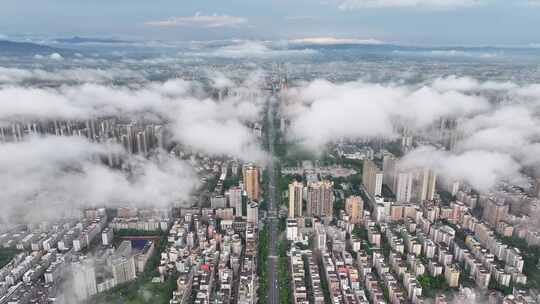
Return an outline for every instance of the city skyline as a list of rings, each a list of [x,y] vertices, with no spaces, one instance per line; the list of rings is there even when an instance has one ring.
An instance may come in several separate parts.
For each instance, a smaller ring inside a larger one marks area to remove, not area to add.
[[[392,0],[158,1],[4,0],[0,14],[0,304],[382,304],[529,304],[540,303],[540,50],[536,29],[540,24],[539,0]]]

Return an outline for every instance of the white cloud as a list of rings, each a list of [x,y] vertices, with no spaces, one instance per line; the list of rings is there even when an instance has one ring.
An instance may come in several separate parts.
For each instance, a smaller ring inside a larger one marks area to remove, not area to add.
[[[145,113],[154,114],[167,113],[169,108],[175,105],[173,100],[189,93],[190,85],[181,79],[167,81],[163,83],[152,83],[138,89],[87,83],[82,85],[64,86],[57,88],[31,88],[16,86],[10,86],[0,89],[0,101],[2,105],[0,109],[0,120],[8,120],[23,117],[33,119],[84,119],[90,117],[109,115],[126,116]]]
[[[310,37],[294,39],[289,40],[289,43],[298,44],[311,44],[324,45],[345,44],[384,44],[384,42],[376,39],[367,39],[345,38],[339,38],[328,36],[326,37]]]
[[[86,68],[64,69],[49,71],[41,69],[31,69],[9,68],[0,67],[0,83],[11,84],[15,84],[28,81],[34,81],[57,82],[63,83],[65,82],[96,83],[106,83],[118,80],[134,79],[140,81],[144,80],[144,74],[141,72],[136,72],[132,70],[115,68],[105,69],[92,69]]]
[[[17,219],[38,220],[62,217],[64,212],[68,213],[84,207],[129,205],[159,207],[165,207],[172,203],[181,203],[187,200],[191,192],[199,182],[193,168],[184,162],[162,154],[150,160],[134,157],[124,154],[123,149],[115,145],[92,143],[81,137],[54,137],[30,138],[25,141],[16,143],[7,143],[0,145],[0,182],[3,186],[2,197],[2,215],[6,221],[15,213],[19,215]],[[98,157],[107,155],[110,153],[119,154],[132,169],[128,171],[111,169],[102,164]]]
[[[302,56],[314,54],[317,52],[311,49],[300,49],[274,48],[268,46],[261,42],[253,41],[242,41],[242,42],[203,52],[196,52],[191,55],[198,56],[218,57],[227,58],[236,58],[240,59],[245,58],[271,58],[283,56]]]
[[[448,91],[452,90],[464,92],[466,91],[485,90],[491,90],[504,91],[517,88],[518,87],[515,83],[509,82],[501,82],[491,81],[481,82],[478,80],[471,77],[463,76],[465,77],[459,77],[455,75],[450,75],[445,77],[440,77],[436,79],[432,82],[432,86],[436,89],[440,91]]]
[[[248,20],[246,18],[226,15],[220,15],[216,14],[212,15],[203,15],[198,13],[193,16],[181,17],[176,17],[164,20],[154,21],[150,21],[146,23],[146,25],[160,27],[190,26],[209,28],[238,26],[239,25],[246,24]]]
[[[233,81],[229,78],[225,76],[226,75],[221,72],[217,71],[209,71],[209,77],[213,87],[216,88],[221,89],[233,87],[235,85]]]
[[[520,172],[522,166],[509,155],[503,153],[480,150],[471,150],[460,153],[453,153],[445,151],[437,150],[431,147],[421,147],[409,153],[401,160],[401,164],[405,167],[427,167],[450,179],[457,180],[464,180],[475,188],[481,191],[489,191],[501,181],[509,181],[519,184],[524,180]]]
[[[179,79],[174,79],[161,83],[149,83],[135,89],[126,87],[86,83],[82,85],[64,86],[57,88],[30,88],[18,86],[10,86],[0,89],[0,123],[5,124],[16,120],[87,119],[93,117],[112,116],[150,120],[168,123],[175,138],[189,147],[211,154],[231,154],[241,159],[258,160],[264,158],[256,139],[247,124],[258,121],[264,98],[260,93],[260,75],[256,73],[249,76],[246,82],[229,89],[230,96],[220,101],[212,100],[199,92],[200,84]],[[222,75],[215,79],[220,88],[226,84],[232,85],[232,81]],[[213,126],[216,130],[211,130],[206,126]],[[229,131],[226,135],[225,130]]]
[[[479,96],[467,95],[460,92],[454,91],[439,92],[430,87],[426,86],[419,89],[411,91],[408,95],[401,100],[397,100],[396,116],[401,118],[414,127],[419,128],[427,127],[436,120],[441,117],[465,117],[472,114],[479,113],[487,110],[491,107],[486,99]]]
[[[520,172],[525,168],[533,168],[540,176],[540,120],[537,114],[540,110],[540,85],[519,85],[512,82],[482,81],[469,77],[448,76],[425,82],[422,86],[387,85],[359,82],[335,84],[327,81],[317,80],[289,90],[282,111],[292,123],[288,135],[291,140],[299,140],[306,147],[316,152],[325,144],[342,139],[372,139],[380,137],[392,138],[401,126],[411,130],[421,137],[439,139],[441,135],[438,131],[437,124],[440,118],[457,118],[456,145],[453,151],[443,151],[426,148],[416,150],[406,156],[404,161],[411,166],[428,166],[438,171],[442,176],[466,181],[481,191],[490,190],[503,180],[523,184],[524,180]],[[488,95],[501,97],[498,103],[488,103]]]
[[[518,98],[522,98],[529,102],[535,103],[536,105],[540,106],[540,84],[532,84],[528,85],[517,88],[511,92],[511,94]]]
[[[339,0],[339,8],[345,10],[349,10],[367,8],[419,8],[442,9],[464,8],[477,6],[483,4],[485,0]]]
[[[352,82],[341,84],[336,84],[321,80],[316,80],[307,85],[291,89],[288,98],[292,102],[285,106],[283,110],[285,115],[291,120],[292,127],[290,135],[293,139],[302,141],[306,145],[315,149],[329,142],[344,138],[371,138],[383,136],[390,137],[395,135],[394,130],[396,122],[403,123],[415,129],[423,129],[440,118],[448,116],[453,117],[465,116],[484,111],[490,107],[487,100],[478,96],[471,96],[455,91],[440,92],[428,86],[418,88],[403,86],[383,85],[360,82]]]
[[[459,129],[464,133],[464,138],[457,144],[456,151],[481,150],[490,152],[503,153],[515,159],[524,166],[530,166],[540,174],[540,156],[537,143],[540,138],[540,121],[535,113],[535,110],[523,104],[512,104],[501,106],[491,112],[475,116],[462,122]]]
[[[495,92],[501,96],[505,96],[504,102],[459,120],[457,133],[462,134],[453,152],[446,152],[436,151],[431,154],[414,152],[406,158],[413,163],[421,163],[429,162],[431,156],[433,163],[429,166],[438,167],[442,174],[458,179],[463,179],[481,190],[488,190],[494,187],[499,181],[508,180],[513,183],[525,182],[520,174],[523,168],[530,168],[540,175],[540,146],[538,142],[540,138],[540,120],[537,115],[540,104],[540,92],[535,84],[522,86],[509,82],[481,82],[475,79],[465,77],[459,78],[451,76],[443,79],[438,79],[433,82],[434,87],[443,91],[455,89],[461,91],[469,91],[475,94],[491,94]],[[484,182],[480,181],[482,176],[486,176]],[[467,171],[467,165],[473,169]]]
[[[486,60],[498,57],[504,54],[502,52],[494,53],[479,52],[471,51],[467,51],[451,49],[429,50],[394,50],[393,52],[394,54],[410,56],[433,57],[457,57],[474,58],[478,58]]]
[[[230,92],[229,96],[220,101],[208,99],[186,99],[179,103],[177,108],[168,115],[173,117],[172,133],[176,140],[195,149],[206,153],[222,155],[231,155],[246,160],[265,162],[267,156],[260,148],[260,143],[254,133],[246,126],[247,122],[259,121],[266,96],[260,92],[260,74],[256,73],[248,77],[245,83],[229,88]],[[232,83],[223,75],[218,75],[219,83]]]
[[[261,43],[248,41],[243,43],[222,47],[212,53],[218,56],[238,58],[249,57],[251,56],[256,57],[262,57],[267,56],[271,53],[271,49],[265,45]]]
[[[378,85],[370,89],[352,83],[337,85],[321,80],[317,80],[304,87],[290,91],[290,99],[295,100],[302,100],[300,104],[291,104],[285,109],[286,113],[292,120],[292,127],[290,135],[295,140],[301,140],[303,144],[315,150],[329,142],[341,138],[352,138],[382,136],[393,136],[393,131],[390,114],[386,109],[393,100],[403,93],[399,90],[386,90]]]
[[[240,122],[234,119],[221,121],[212,119],[206,119],[202,121],[189,121],[179,120],[173,131],[175,136],[181,143],[194,148],[199,151],[216,155],[231,155],[249,161],[266,162],[266,155],[260,148],[260,144],[255,135]]]
[[[64,59],[62,55],[58,53],[53,53],[49,55],[49,57],[50,59],[60,61]]]

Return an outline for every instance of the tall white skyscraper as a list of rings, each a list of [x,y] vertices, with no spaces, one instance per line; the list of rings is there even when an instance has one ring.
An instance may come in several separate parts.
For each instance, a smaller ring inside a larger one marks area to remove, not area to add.
[[[396,197],[396,201],[401,203],[406,202],[410,202],[412,196],[413,178],[413,173],[406,171],[396,171],[394,178],[394,183],[392,189]]]
[[[415,171],[414,178],[413,200],[420,202],[426,200],[433,200],[435,194],[436,188],[436,181],[437,177],[436,173],[432,170],[428,168],[420,168]]]
[[[228,191],[229,207],[234,208],[235,210],[235,216],[242,216],[242,193],[243,191],[241,187],[230,187]]]
[[[81,262],[73,264],[73,290],[75,296],[79,301],[83,301],[97,293],[96,280],[95,270],[93,265],[86,261]]]
[[[113,259],[112,264],[113,276],[117,284],[124,283],[136,279],[136,267],[134,257],[135,256],[123,257],[124,256]]]
[[[251,202],[247,207],[247,222],[256,224],[258,221],[258,204],[255,202]]]
[[[130,281],[136,278],[136,269],[134,255],[132,254],[132,250],[131,241],[123,241],[120,245],[116,250],[112,259],[111,263],[113,272],[113,276],[117,284],[119,284]]]

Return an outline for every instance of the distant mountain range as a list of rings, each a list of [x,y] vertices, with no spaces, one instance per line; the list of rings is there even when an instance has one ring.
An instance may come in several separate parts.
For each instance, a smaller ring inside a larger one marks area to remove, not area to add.
[[[12,55],[27,56],[40,54],[43,55],[49,55],[47,54],[62,52],[62,49],[55,48],[44,45],[34,43],[24,42],[17,42],[5,40],[0,40],[0,54],[5,55]]]
[[[59,43],[72,44],[94,43],[105,43],[109,44],[120,43],[130,43],[130,41],[124,40],[120,40],[112,38],[98,38],[84,37],[74,36],[76,37],[64,38],[59,38],[54,40]]]

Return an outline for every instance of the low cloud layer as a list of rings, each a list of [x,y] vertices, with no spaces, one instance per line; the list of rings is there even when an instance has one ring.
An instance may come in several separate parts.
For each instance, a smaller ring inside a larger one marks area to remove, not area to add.
[[[106,80],[116,80],[122,71],[107,71],[99,72],[92,70],[76,71],[66,70],[56,73],[40,70],[27,70],[2,68],[0,72],[6,83],[0,90],[0,126],[8,126],[14,122],[48,121],[55,120],[83,121],[89,119],[113,116],[123,120],[150,120],[163,125],[171,139],[186,149],[216,156],[228,155],[248,161],[266,161],[266,154],[261,150],[260,141],[251,126],[260,119],[266,96],[261,89],[265,76],[259,71],[248,75],[242,80],[233,80],[221,73],[209,71],[207,83],[174,79],[163,82],[152,82],[130,83],[126,85],[114,85]],[[199,183],[199,179],[193,167],[163,151],[154,151],[151,157],[145,158],[128,154],[120,145],[89,142],[85,137],[57,137],[53,136],[35,137],[28,135],[20,142],[5,142],[0,144],[0,182],[4,187],[0,201],[3,211],[0,221],[9,222],[12,217],[22,221],[36,221],[77,214],[82,207],[131,205],[138,206],[165,207],[173,203],[186,203],[192,191]],[[64,85],[50,87],[25,86],[23,82],[44,79],[50,76]],[[83,84],[65,82],[72,74],[79,72],[84,74]],[[106,164],[111,157],[122,160],[122,169],[110,168]]]
[[[488,191],[499,182],[504,180],[517,184],[521,184],[524,180],[520,172],[521,166],[512,156],[504,153],[482,150],[469,150],[458,153],[454,153],[440,150],[430,147],[421,147],[409,153],[402,159],[401,164],[405,167],[427,167],[431,168],[443,176],[451,180],[462,180],[473,186],[478,190],[484,191]]]
[[[460,77],[453,75],[449,76],[436,78],[432,83],[433,88],[440,91],[457,91],[461,92],[474,91],[485,91],[489,90],[496,91],[503,91],[515,89],[520,87],[514,83],[510,82],[490,81],[480,81],[474,78],[466,76]]]
[[[265,99],[258,87],[260,79],[257,74],[249,75],[247,80],[242,84],[227,88],[234,83],[224,76],[215,74],[210,81],[218,86],[219,91],[228,89],[228,94],[224,91],[222,100],[216,100],[204,95],[200,90],[201,84],[177,79],[170,80],[162,83],[149,83],[135,88],[87,83],[82,85],[64,86],[57,88],[31,88],[19,86],[8,86],[0,90],[0,99],[2,103],[0,110],[0,123],[6,124],[11,121],[19,121],[65,119],[70,120],[76,119],[83,120],[96,117],[113,116],[138,119],[142,118],[164,123],[170,127],[173,137],[181,143],[196,150],[213,155],[229,154],[236,157],[249,160],[262,160],[265,154],[258,148],[258,141],[248,124],[258,120]]]
[[[367,8],[419,8],[442,9],[467,8],[477,6],[483,4],[484,0],[341,0],[339,3],[339,8],[345,10],[349,10]]]
[[[200,100],[192,99],[183,101],[173,113],[176,117],[172,126],[172,131],[175,139],[184,144],[195,149],[208,154],[217,154],[232,155],[241,159],[247,160],[264,161],[266,157],[264,152],[260,148],[260,143],[251,129],[244,124],[250,121],[257,121],[261,114],[261,108],[264,101],[264,96],[251,95],[249,98],[251,102],[246,101],[247,96],[242,97],[245,92],[240,91],[238,96],[231,96],[219,102],[210,99]]]
[[[293,39],[288,41],[289,43],[294,44],[306,44],[325,45],[348,44],[356,44],[365,45],[363,44],[373,45],[384,44],[384,42],[380,40],[374,39],[367,39],[345,38],[340,38],[328,36],[324,37],[312,37]]]
[[[107,206],[124,205],[165,207],[172,203],[185,203],[198,181],[195,172],[188,164],[161,153],[150,160],[128,156],[119,146],[91,143],[80,137],[50,137],[41,138],[34,137],[18,143],[5,143],[0,146],[0,182],[4,187],[1,200],[3,221],[9,221],[9,217],[16,214],[18,219],[31,221],[62,216],[82,207],[93,206]],[[128,171],[111,169],[102,163],[101,158],[106,158],[108,154],[120,155],[125,161],[124,166],[130,167]]]
[[[88,83],[109,83],[115,80],[132,80],[134,79],[140,81],[144,80],[144,76],[140,72],[136,72],[132,70],[126,69],[111,68],[107,69],[91,69],[87,68],[67,69],[62,69],[51,71],[40,69],[32,69],[8,68],[0,67],[0,84],[12,85],[21,83],[32,82],[54,82],[63,83],[67,82]]]
[[[305,56],[312,55],[318,53],[314,50],[310,49],[292,49],[271,47],[262,42],[254,41],[242,41],[237,43],[213,49],[208,49],[203,52],[198,51],[189,55],[194,56],[240,59],[248,58],[263,59],[269,59],[278,57]]]
[[[155,113],[166,109],[164,94],[183,95],[190,86],[181,80],[173,80],[162,84],[152,85],[139,89],[134,90],[124,87],[117,87],[92,84],[86,84],[74,86],[65,86],[58,88],[43,88],[9,87],[0,90],[0,100],[2,100],[2,106],[0,110],[0,119],[5,120],[22,118],[27,119],[83,119],[91,117],[111,115],[123,115],[146,111]]]
[[[284,114],[292,121],[288,139],[296,140],[314,151],[319,151],[328,143],[343,139],[398,138],[401,128],[405,127],[421,138],[427,136],[432,140],[441,137],[436,125],[442,117],[457,120],[457,128],[454,132],[457,140],[452,151],[436,150],[431,147],[421,147],[409,153],[403,161],[406,166],[426,166],[434,168],[442,175],[452,179],[464,180],[479,190],[487,191],[502,181],[510,181],[514,183],[524,183],[522,172],[524,168],[531,168],[540,173],[539,143],[540,139],[540,91],[535,84],[523,85],[510,82],[482,81],[469,77],[450,76],[435,79],[422,85],[405,86],[376,84],[360,82],[337,84],[322,80],[313,81],[290,91],[286,97],[289,102],[283,109]]]
[[[209,28],[224,27],[236,26],[241,25],[247,23],[247,18],[225,15],[214,14],[212,15],[205,15],[198,13],[193,16],[175,17],[163,20],[145,22],[147,26],[164,27],[189,26]]]
[[[319,148],[329,142],[343,138],[356,139],[360,138],[395,137],[395,121],[403,123],[415,129],[425,128],[440,118],[447,116],[453,117],[464,116],[484,111],[490,107],[488,101],[482,97],[466,95],[456,91],[450,91],[440,92],[429,86],[414,88],[402,86],[384,85],[359,82],[336,84],[323,80],[317,80],[304,86],[291,90],[288,94],[288,99],[301,101],[289,105],[284,108],[285,115],[292,119],[291,135],[294,140],[298,140],[313,148]]]

